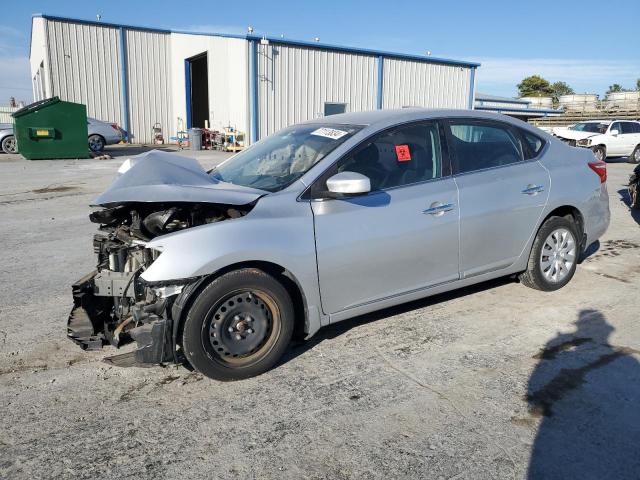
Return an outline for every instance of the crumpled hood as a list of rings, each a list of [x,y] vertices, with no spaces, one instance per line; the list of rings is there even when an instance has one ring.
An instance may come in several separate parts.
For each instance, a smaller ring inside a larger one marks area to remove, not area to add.
[[[212,178],[195,159],[172,153],[153,150],[127,159],[118,171],[119,175],[107,189],[92,202],[91,206],[108,206],[128,202],[190,202],[217,203],[231,205],[246,205],[269,193],[262,190],[225,183]]]
[[[554,128],[553,131],[554,135],[565,139],[572,140],[579,140],[591,137],[599,134],[597,133],[572,130],[565,128]]]

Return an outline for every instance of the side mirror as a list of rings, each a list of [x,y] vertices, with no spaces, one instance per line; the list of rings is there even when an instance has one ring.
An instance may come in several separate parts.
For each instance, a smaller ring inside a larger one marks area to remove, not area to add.
[[[371,188],[370,179],[364,175],[354,172],[345,171],[335,174],[326,181],[328,191],[338,197],[343,195],[345,196],[363,194],[370,192]]]
[[[614,129],[610,131],[610,134],[613,136],[618,136],[619,134],[619,130],[615,129]]]

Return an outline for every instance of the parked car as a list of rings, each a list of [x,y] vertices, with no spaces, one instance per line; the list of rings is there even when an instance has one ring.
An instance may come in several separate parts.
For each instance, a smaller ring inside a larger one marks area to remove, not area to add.
[[[634,172],[630,175],[628,183],[628,190],[630,203],[629,204],[631,209],[640,209],[640,164],[634,168]]]
[[[123,132],[118,125],[114,123],[110,123],[88,117],[87,119],[88,133],[88,144],[91,151],[95,152],[99,152],[104,150],[105,145],[116,144],[123,140]],[[17,153],[17,147],[12,124],[0,124],[0,144],[1,148],[4,153]]]
[[[117,124],[103,121],[88,117],[87,119],[88,127],[88,141],[90,150],[94,152],[99,152],[103,151],[106,145],[116,144],[123,140],[124,137],[123,132]]]
[[[554,134],[573,146],[586,147],[591,149],[597,159],[603,161],[609,157],[628,156],[631,163],[640,163],[640,122],[623,120],[605,121],[596,120],[578,123],[566,129],[554,128]]]
[[[74,306],[68,321],[68,336],[87,349],[136,340],[139,350],[110,358],[116,364],[186,361],[206,376],[224,381],[257,375],[277,364],[294,333],[309,338],[325,325],[387,307],[502,276],[518,275],[524,285],[544,291],[557,290],[570,282],[582,251],[604,233],[610,220],[605,163],[594,159],[590,151],[568,147],[557,139],[521,121],[504,116],[474,111],[403,109],[333,115],[284,128],[207,172],[195,160],[156,150],[125,161],[112,185],[95,200],[91,221],[100,225],[94,243],[98,268],[73,285]]]
[[[0,151],[7,153],[16,153],[16,145],[15,138],[13,134],[13,128],[12,124],[0,124]]]

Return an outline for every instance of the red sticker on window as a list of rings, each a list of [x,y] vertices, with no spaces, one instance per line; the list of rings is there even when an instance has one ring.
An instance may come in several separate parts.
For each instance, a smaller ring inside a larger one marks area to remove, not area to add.
[[[396,145],[395,147],[397,159],[400,162],[411,161],[411,157],[410,150],[408,145]]]

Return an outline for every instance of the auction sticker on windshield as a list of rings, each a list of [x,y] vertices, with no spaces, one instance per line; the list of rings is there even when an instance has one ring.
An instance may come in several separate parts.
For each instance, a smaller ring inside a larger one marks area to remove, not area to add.
[[[311,132],[311,136],[312,135],[320,136],[332,139],[338,139],[349,133],[346,131],[324,127],[323,127]]]

